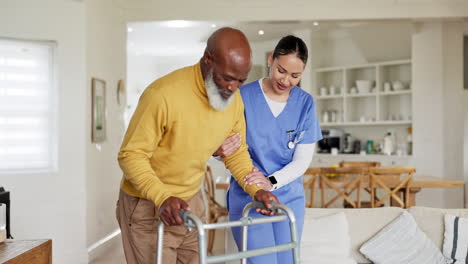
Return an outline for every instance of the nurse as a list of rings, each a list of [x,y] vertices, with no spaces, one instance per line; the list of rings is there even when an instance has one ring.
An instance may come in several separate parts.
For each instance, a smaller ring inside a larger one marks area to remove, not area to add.
[[[317,117],[315,104],[312,96],[297,86],[301,78],[305,68],[308,56],[308,51],[304,42],[299,38],[289,35],[281,39],[268,59],[269,76],[245,85],[240,90],[245,108],[244,112],[247,126],[246,136],[250,155],[257,170],[252,172],[246,179],[247,184],[255,184],[275,194],[281,203],[286,205],[293,210],[297,219],[299,239],[302,233],[305,209],[305,201],[302,176],[310,164],[316,142],[322,138],[321,131]],[[248,250],[276,245],[290,242],[290,234],[288,221],[256,225],[248,227]],[[246,204],[252,201],[251,197],[244,191],[235,178],[231,177],[229,190],[227,194],[227,203],[230,221],[239,220],[242,216],[242,210]],[[267,255],[249,258],[247,263],[254,264],[283,264],[292,263],[292,250]],[[215,154],[223,157],[231,154],[236,150],[240,139],[238,134],[226,140]],[[233,228],[233,233],[237,246],[241,248],[241,228]],[[255,218],[266,217],[252,210],[250,216]]]

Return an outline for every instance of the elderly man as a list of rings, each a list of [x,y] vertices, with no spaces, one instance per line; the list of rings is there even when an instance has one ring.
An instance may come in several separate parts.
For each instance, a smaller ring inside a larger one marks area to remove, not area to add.
[[[275,196],[255,185],[247,185],[243,179],[248,175],[262,173],[254,169],[245,142],[245,130],[244,109],[240,93],[236,92],[246,79],[251,67],[251,50],[247,39],[243,33],[238,30],[230,28],[222,28],[213,33],[208,40],[204,54],[198,64],[177,70],[153,82],[143,93],[128,128],[118,156],[119,163],[124,173],[117,208],[117,217],[121,229],[124,248],[127,263],[155,263],[156,253],[157,226],[161,220],[165,225],[163,263],[198,263],[198,244],[196,231],[189,232],[184,226],[179,214],[180,209],[189,210],[204,220],[205,209],[200,191],[206,162],[228,136],[238,133],[243,137],[239,148],[235,153],[224,159],[224,163],[244,189],[254,199],[263,203],[269,208],[271,201],[279,202]],[[262,210],[262,214],[272,214],[268,211]]]

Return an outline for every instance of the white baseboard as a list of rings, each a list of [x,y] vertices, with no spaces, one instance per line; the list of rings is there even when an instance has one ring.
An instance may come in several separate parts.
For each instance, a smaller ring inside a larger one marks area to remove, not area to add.
[[[121,238],[120,233],[121,235],[120,229],[117,229],[113,231],[113,232],[102,238],[88,247],[87,252],[88,250],[88,260],[91,261],[95,259],[110,249],[117,246],[120,246],[120,242]]]

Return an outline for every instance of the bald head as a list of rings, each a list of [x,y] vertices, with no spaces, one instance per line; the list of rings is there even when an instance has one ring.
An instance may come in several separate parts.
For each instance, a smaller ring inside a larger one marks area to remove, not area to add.
[[[206,77],[205,73],[206,73],[215,66],[228,66],[235,69],[236,71],[241,72],[247,70],[247,75],[251,67],[251,49],[248,41],[245,35],[240,31],[236,29],[228,27],[224,27],[217,30],[208,38],[207,45],[201,61],[202,63],[202,68],[203,76]]]
[[[223,98],[228,99],[244,82],[247,78],[252,65],[251,50],[249,43],[245,35],[240,31],[236,29],[226,27],[217,30],[209,37],[204,54],[200,61],[202,73],[205,80],[209,77],[212,78],[217,87],[219,92]]]
[[[214,56],[218,56],[225,57],[226,55],[229,57],[239,57],[233,59],[238,59],[251,60],[251,51],[249,43],[245,35],[239,30],[227,27],[224,27],[214,32],[209,38],[207,42],[207,46],[205,51],[211,52]]]

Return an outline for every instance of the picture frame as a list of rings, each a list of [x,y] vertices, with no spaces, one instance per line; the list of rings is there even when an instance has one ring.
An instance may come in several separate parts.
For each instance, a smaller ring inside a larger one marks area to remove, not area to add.
[[[92,134],[92,142],[94,143],[103,142],[106,138],[106,81],[96,78],[92,78],[92,86],[91,84],[92,92]]]
[[[117,93],[116,91],[117,97],[117,104],[120,106],[125,105],[126,101],[126,100],[125,81],[122,79],[118,81],[117,88]]]
[[[466,34],[463,39],[463,61],[464,71],[463,78],[464,76],[463,82],[465,91],[466,90],[468,90],[468,37]]]

